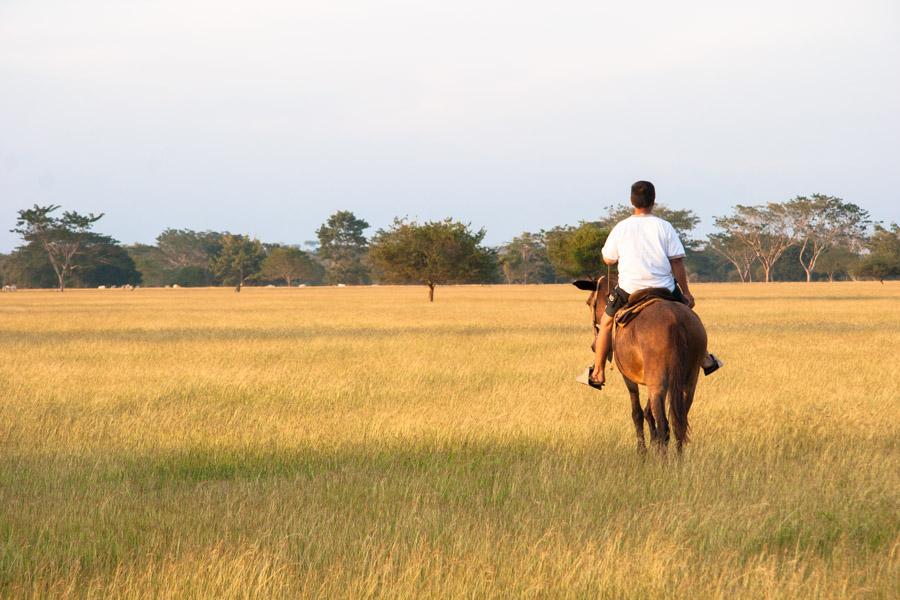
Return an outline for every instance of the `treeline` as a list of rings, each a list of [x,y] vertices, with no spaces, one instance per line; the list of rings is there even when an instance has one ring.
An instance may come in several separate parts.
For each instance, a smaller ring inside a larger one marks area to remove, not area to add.
[[[419,222],[401,219],[367,237],[370,224],[348,211],[338,211],[316,230],[317,241],[300,246],[264,242],[228,232],[165,229],[152,244],[123,245],[111,237],[93,231],[103,215],[60,212],[60,206],[37,206],[19,211],[14,231],[24,242],[10,255],[0,255],[0,278],[3,284],[29,287],[164,286],[183,287],[233,285],[238,292],[243,285],[352,285],[378,283],[418,283],[428,286],[431,298],[437,285],[448,283],[553,283],[602,273],[600,250],[614,224],[632,214],[629,205],[607,206],[600,219],[522,234],[497,248],[484,245],[485,231],[454,220]],[[817,194],[783,202],[754,206],[736,205],[731,214],[715,218],[716,232],[701,240],[694,235],[700,220],[692,211],[655,206],[654,213],[672,223],[682,238],[687,252],[686,262],[692,279],[699,281],[803,281],[872,278],[882,280],[900,275],[900,228],[873,223],[866,211],[839,198]]]

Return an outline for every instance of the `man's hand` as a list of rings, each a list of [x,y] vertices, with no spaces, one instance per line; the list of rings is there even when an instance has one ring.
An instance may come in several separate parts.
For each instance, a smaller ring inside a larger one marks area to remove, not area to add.
[[[694,297],[689,291],[686,271],[685,269],[683,257],[669,259],[672,269],[673,277],[681,290],[685,300],[690,308],[694,308],[695,302]]]

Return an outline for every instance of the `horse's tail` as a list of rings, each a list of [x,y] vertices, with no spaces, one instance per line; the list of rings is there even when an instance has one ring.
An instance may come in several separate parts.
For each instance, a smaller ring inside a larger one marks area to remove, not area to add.
[[[680,350],[673,353],[672,358],[669,363],[667,388],[668,392],[669,420],[677,440],[687,443],[689,439],[690,428],[688,422],[688,412],[690,407],[687,399],[688,377],[689,367],[688,363],[689,343],[686,329],[683,324],[679,324],[676,329],[675,349]]]

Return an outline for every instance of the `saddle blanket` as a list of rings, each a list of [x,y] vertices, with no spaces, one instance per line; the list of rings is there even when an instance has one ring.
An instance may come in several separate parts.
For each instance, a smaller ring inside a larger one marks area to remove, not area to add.
[[[615,313],[614,322],[617,327],[624,327],[646,308],[660,301],[670,301],[679,302],[679,300],[672,292],[665,288],[648,288],[638,291],[630,295],[627,303]]]

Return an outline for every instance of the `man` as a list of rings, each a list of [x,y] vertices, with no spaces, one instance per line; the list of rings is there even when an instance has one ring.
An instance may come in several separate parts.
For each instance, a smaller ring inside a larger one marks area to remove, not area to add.
[[[676,232],[670,223],[653,215],[652,211],[655,200],[655,189],[652,183],[645,181],[638,181],[631,186],[631,202],[634,208],[633,215],[615,225],[602,249],[603,261],[608,265],[618,264],[618,285],[610,294],[606,310],[601,318],[595,349],[595,362],[591,375],[591,383],[598,387],[605,383],[605,365],[611,342],[613,316],[628,300],[630,294],[646,288],[666,288],[692,309],[696,303],[689,289],[684,263],[685,250]],[[709,353],[702,364],[705,375],[709,375],[724,364]]]

